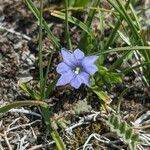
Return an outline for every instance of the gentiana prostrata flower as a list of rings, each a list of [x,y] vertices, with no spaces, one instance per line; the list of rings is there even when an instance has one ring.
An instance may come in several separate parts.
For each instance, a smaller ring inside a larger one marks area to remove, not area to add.
[[[90,75],[93,75],[98,69],[94,63],[98,58],[99,57],[94,55],[92,56],[85,56],[83,52],[79,49],[77,49],[72,53],[66,49],[62,47],[61,52],[63,60],[60,64],[59,63],[56,69],[59,74],[61,74],[61,76],[58,80],[56,86],[60,86],[64,85],[69,84],[76,89],[78,89],[81,85],[83,83],[88,86],[90,86]]]

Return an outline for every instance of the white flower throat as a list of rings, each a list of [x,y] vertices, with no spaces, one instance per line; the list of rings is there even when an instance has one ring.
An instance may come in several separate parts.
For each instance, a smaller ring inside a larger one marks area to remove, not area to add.
[[[81,72],[81,68],[79,67],[77,67],[73,70],[75,74],[79,74]]]

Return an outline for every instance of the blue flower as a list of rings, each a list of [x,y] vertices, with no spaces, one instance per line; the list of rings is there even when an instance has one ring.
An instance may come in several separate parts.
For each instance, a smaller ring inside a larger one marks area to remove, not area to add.
[[[57,82],[56,86],[66,85],[67,84],[71,84],[71,86],[77,89],[81,86],[82,82],[83,83],[88,86],[90,86],[90,75],[94,74],[98,69],[97,68],[95,64],[94,64],[95,62],[98,58],[98,56],[89,56],[85,57],[84,53],[79,49],[77,49],[72,53],[67,50],[68,49],[62,48],[61,51],[62,56],[63,60],[64,61],[59,64],[58,65],[56,69],[59,74],[61,74],[61,76]]]

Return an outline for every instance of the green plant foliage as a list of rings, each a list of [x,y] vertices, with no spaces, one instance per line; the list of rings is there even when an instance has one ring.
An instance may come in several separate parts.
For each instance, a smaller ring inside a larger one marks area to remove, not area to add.
[[[86,35],[86,40],[84,42],[85,46],[84,44],[84,50],[86,54],[90,54],[94,51],[95,52],[98,50],[96,48],[98,47],[94,46],[98,44],[97,43],[95,36],[94,38],[91,36],[87,34]]]
[[[45,94],[45,98],[49,98],[50,95],[54,90],[56,86],[56,83],[58,79],[58,77],[55,77],[57,78],[53,80],[47,87]]]
[[[76,0],[74,6],[77,7],[85,7],[87,5],[88,1],[89,0]]]
[[[18,101],[10,103],[0,107],[0,113],[5,113],[11,109],[13,108],[27,106],[41,106],[45,108],[48,108],[48,106],[45,102],[34,100],[30,101]]]
[[[30,96],[34,99],[36,100],[40,100],[40,94],[34,90],[30,88],[30,87],[25,84],[20,82],[19,85],[19,86],[26,95]]]
[[[97,65],[99,70],[98,71],[95,75],[91,77],[91,88],[93,92],[97,95],[99,99],[101,104],[105,106],[105,105],[110,104],[111,100],[111,99],[106,92],[103,92],[107,90],[105,89],[107,88],[110,89],[114,84],[118,84],[122,82],[121,75],[119,73],[115,73],[113,72],[108,70],[107,68],[103,66],[99,66]],[[104,87],[105,85],[107,87],[105,88]]]
[[[69,6],[76,7],[85,7],[87,5],[88,1],[89,0],[68,0],[69,4]]]
[[[109,88],[115,84],[118,84],[122,82],[121,75],[118,73],[113,72],[108,70],[106,67],[102,66],[98,66],[98,70],[99,69],[97,73],[93,76],[91,80],[93,81],[91,81],[92,83],[92,87],[95,88],[97,87],[98,89],[103,87],[105,85]]]
[[[93,92],[97,95],[99,99],[101,104],[105,106],[105,105],[110,103],[111,101],[111,99],[108,95],[108,94],[101,90],[93,90]]]
[[[136,145],[138,141],[139,143],[139,138],[137,133],[135,133],[135,132],[129,124],[128,124],[124,121],[117,115],[113,113],[109,116],[109,118],[107,124],[109,125],[111,130],[114,132],[116,132],[118,136],[122,138],[125,143],[128,144],[130,150],[136,150]]]
[[[91,39],[94,39],[94,36],[92,32],[87,26],[87,25],[78,19],[70,15],[68,15],[68,22],[72,23],[73,24],[74,24],[79,27],[84,31],[88,34],[86,35],[90,35],[88,36],[93,38]],[[56,11],[51,12],[51,15],[61,19],[65,20],[65,13],[58,11],[54,10]]]
[[[89,47],[87,50],[85,46],[87,45],[89,39],[87,37],[87,32],[86,34],[84,30],[81,35],[81,37],[78,47],[84,50],[85,53],[88,53]],[[88,16],[86,20],[85,19],[85,23],[89,29],[91,29],[91,25],[93,20],[96,13],[96,10],[91,10],[88,12]],[[100,1],[101,0],[96,0],[92,2],[91,5],[93,7],[97,7],[99,5]]]
[[[122,20],[124,20],[127,24],[128,25],[124,25],[124,29],[122,30],[125,30],[127,34],[129,40],[132,46],[138,45],[139,46],[147,46],[148,44],[146,40],[144,39],[143,32],[143,25],[141,21],[139,16],[138,16],[136,11],[135,11],[133,7],[135,3],[135,1],[128,0],[127,3],[129,4],[125,6],[124,2],[126,1],[120,0],[116,0],[115,2],[112,0],[108,0],[108,1],[119,14],[120,17],[118,21],[118,25],[116,25],[114,29],[118,29],[117,30],[113,30],[114,32],[112,33],[115,33],[110,35],[112,35],[105,48],[108,48],[110,42],[113,43],[110,41],[114,41],[115,37],[117,37],[113,35],[116,35],[117,31],[118,30],[120,25],[119,25]],[[137,60],[141,65],[144,62],[149,62],[150,60],[150,53],[149,51],[145,49],[146,50],[133,52],[136,54]],[[150,88],[150,72],[146,70],[150,70],[150,65],[148,65],[142,67],[142,71],[144,74],[144,78],[142,78],[143,83],[146,87],[148,92]],[[128,6],[129,8],[131,10],[128,10]]]
[[[54,35],[51,31],[46,21],[42,18],[42,22],[43,20],[42,25],[42,26],[45,30],[50,40],[52,40],[52,41],[57,48],[60,48],[60,43],[59,39],[55,36]],[[38,20],[40,20],[40,13],[38,9],[37,9],[32,1],[33,0],[25,0],[25,1],[29,8],[35,16],[37,19]]]

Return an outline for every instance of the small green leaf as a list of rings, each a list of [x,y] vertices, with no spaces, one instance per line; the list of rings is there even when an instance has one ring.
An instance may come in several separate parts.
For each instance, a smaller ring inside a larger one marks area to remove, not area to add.
[[[110,117],[109,115],[109,121],[112,125],[113,123],[113,121],[115,117],[114,113],[113,115],[112,113]]]
[[[121,75],[118,73],[113,72],[108,70],[108,69],[103,66],[98,66],[99,71],[99,75],[103,77],[103,80],[104,84],[113,85],[113,84],[117,84],[122,82]]]
[[[114,125],[114,129],[118,129],[120,124],[120,122],[118,118],[118,117],[115,116],[112,123]]]
[[[139,141],[139,137],[138,134],[134,133],[131,137],[131,140],[134,141]]]
[[[131,139],[131,134],[132,136],[133,132],[132,128],[130,128],[126,130],[126,132],[125,136],[126,140]]]
[[[125,131],[127,127],[127,126],[126,122],[122,122],[120,125],[119,130],[120,130],[120,134],[126,133],[125,132]]]

